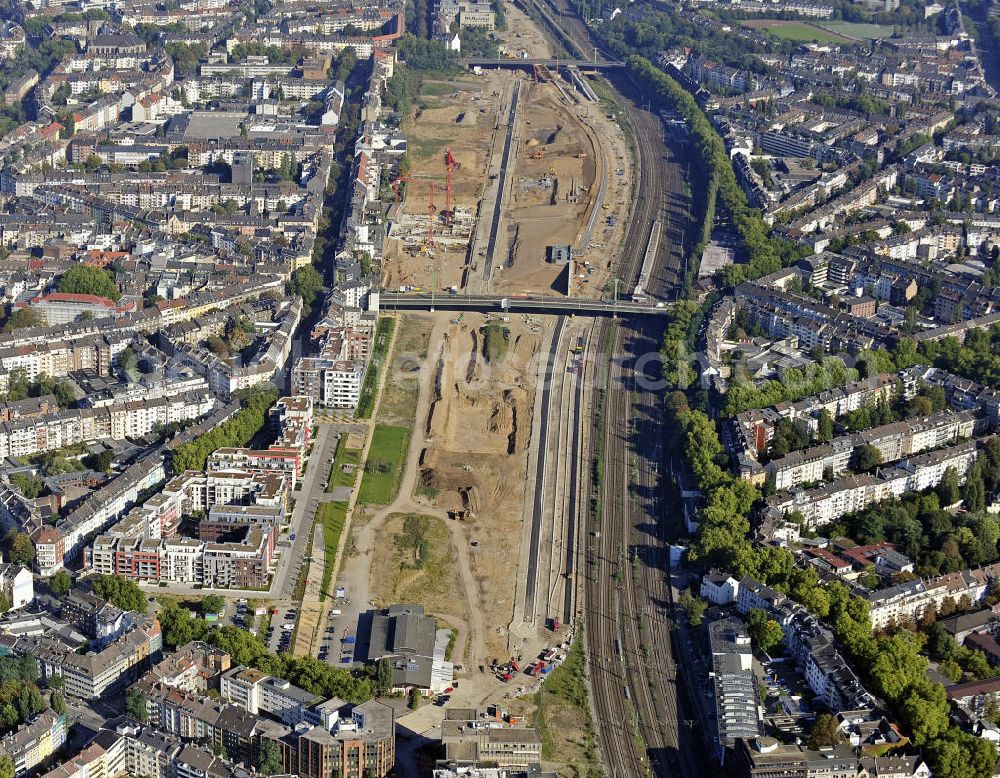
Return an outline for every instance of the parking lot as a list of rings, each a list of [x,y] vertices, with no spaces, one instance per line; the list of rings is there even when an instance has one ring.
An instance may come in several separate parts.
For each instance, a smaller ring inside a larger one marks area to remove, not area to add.
[[[319,658],[328,662],[342,666],[347,666],[353,663],[355,643],[353,641],[356,624],[348,623],[348,619],[343,613],[345,605],[349,604],[346,588],[338,587],[328,615],[327,621],[323,629],[319,650]]]
[[[282,605],[278,606],[270,606],[271,620],[267,631],[262,637],[270,651],[274,653],[287,653],[290,648],[290,643],[297,612],[297,607],[293,605]]]

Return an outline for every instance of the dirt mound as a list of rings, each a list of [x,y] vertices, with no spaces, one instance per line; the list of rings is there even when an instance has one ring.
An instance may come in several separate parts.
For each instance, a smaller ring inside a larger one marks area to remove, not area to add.
[[[434,364],[432,392],[425,427],[426,443],[419,460],[419,479],[423,493],[432,495],[434,507],[465,515],[478,551],[475,573],[480,585],[479,599],[494,623],[503,623],[510,615],[513,604],[513,586],[509,585],[510,564],[518,557],[527,474],[527,450],[530,441],[536,367],[535,360],[540,343],[539,333],[515,320],[501,323],[510,332],[503,353],[491,363],[484,355],[485,339],[482,329],[491,320],[475,315],[466,317],[464,325],[455,321],[445,337]]]

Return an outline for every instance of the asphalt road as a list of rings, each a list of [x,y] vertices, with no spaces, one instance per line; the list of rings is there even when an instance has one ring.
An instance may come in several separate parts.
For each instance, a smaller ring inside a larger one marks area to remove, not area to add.
[[[230,598],[242,597],[269,600],[289,600],[291,596],[308,547],[308,541],[316,510],[324,492],[336,441],[336,430],[333,425],[321,424],[311,455],[308,459],[306,472],[300,483],[300,489],[293,491],[292,496],[295,501],[288,532],[282,534],[278,544],[279,555],[270,588],[266,591],[231,589],[197,589],[185,584],[147,584],[142,586],[146,591],[187,596],[203,596],[207,594],[218,594]]]
[[[484,290],[488,291],[493,269],[500,222],[502,215],[502,210],[503,199],[506,192],[506,182],[516,121],[517,110],[520,93],[520,81],[514,85],[511,101],[506,132],[496,186],[496,195],[484,262]]]
[[[538,578],[538,565],[542,518],[545,511],[546,457],[549,447],[548,442],[549,410],[554,380],[543,380],[542,387],[540,425],[538,432],[539,443],[535,477],[535,490],[531,522],[528,568],[525,592],[524,617],[526,621],[534,621],[537,609],[536,597]],[[546,357],[546,363],[543,374],[550,377],[555,369],[556,358],[560,350],[560,343],[565,322],[564,317],[560,317],[557,321],[551,340],[551,348]]]

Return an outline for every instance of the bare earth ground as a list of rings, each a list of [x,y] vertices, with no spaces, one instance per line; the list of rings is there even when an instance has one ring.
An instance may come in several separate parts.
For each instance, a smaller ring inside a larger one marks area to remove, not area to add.
[[[572,778],[601,775],[600,766],[596,756],[592,732],[585,709],[548,696],[544,703],[544,727],[552,753],[543,753],[544,768],[556,770],[557,775]],[[529,726],[541,727],[538,715],[538,693],[507,701],[505,705],[510,714],[523,717]]]
[[[377,423],[411,427],[413,423],[422,370],[426,369],[427,351],[436,316],[428,314],[409,313],[398,318],[397,340],[380,405]]]
[[[548,38],[540,31],[538,27],[522,10],[512,3],[505,3],[505,30],[498,32],[501,40],[501,55],[511,54],[519,59],[525,53],[529,58],[546,59],[552,58],[553,50]]]
[[[468,616],[446,519],[420,514],[395,514],[388,517],[381,530],[381,542],[374,548],[372,568],[380,573],[373,577],[373,600],[379,608],[395,603],[415,603],[423,606],[427,614],[439,618],[439,626],[452,628],[457,631],[456,647],[466,646]],[[410,533],[404,530],[404,523],[408,520],[420,523],[423,533],[423,546],[414,547]]]
[[[522,90],[524,109],[518,111],[520,145],[516,152],[510,200],[505,204],[506,234],[500,233],[500,243],[511,248],[502,272],[497,274],[494,289],[498,292],[527,292],[539,290],[561,294],[568,293],[565,284],[566,268],[545,261],[546,246],[562,244],[576,246],[589,214],[593,188],[596,178],[595,146],[585,126],[573,110],[562,103],[560,94],[554,84],[528,82]],[[575,203],[570,201],[574,177],[576,181]]]
[[[480,75],[425,81],[413,117],[402,125],[410,146],[411,182],[406,185],[399,213],[384,250],[384,284],[390,289],[408,286],[442,292],[453,285],[463,289],[467,281],[463,269],[486,181],[490,155],[501,153],[505,114],[498,116],[499,95],[511,92],[515,78],[524,82],[518,116],[518,139],[498,238],[497,267],[492,283],[494,292],[566,294],[596,298],[607,285],[613,258],[623,238],[630,200],[633,169],[627,141],[617,121],[609,117],[606,105],[588,102],[563,80],[556,78],[564,93],[552,82],[533,82],[523,73],[487,70]],[[452,168],[454,226],[445,225],[445,152],[449,147],[459,167]],[[546,245],[573,245],[575,261],[570,269],[546,262]],[[429,224],[434,245],[426,245]],[[603,180],[603,202],[596,203]],[[482,273],[477,262],[471,278]],[[593,225],[588,240],[586,225]]]
[[[425,80],[413,116],[401,127],[408,140],[412,182],[406,185],[400,214],[384,247],[385,288],[392,289],[404,285],[428,287],[433,283],[439,290],[455,285],[460,285],[471,229],[484,188],[489,150],[497,119],[497,95],[514,76],[507,71],[482,77],[462,75],[448,80]],[[459,167],[455,167],[452,174],[453,206],[456,224],[467,220],[470,228],[452,236],[438,215],[445,210],[445,189],[446,177],[445,152],[449,147]],[[436,246],[431,249],[419,250],[427,234],[427,217],[431,194],[428,183],[434,183],[435,218],[432,227]]]
[[[346,624],[372,603],[389,599],[394,592],[420,602],[425,597],[430,610],[460,631],[452,660],[469,670],[460,692],[473,704],[511,689],[477,670],[491,658],[506,659],[507,629],[513,610],[516,562],[520,548],[534,390],[535,360],[543,329],[520,318],[507,324],[511,334],[506,354],[497,366],[488,364],[483,357],[479,330],[486,317],[468,314],[461,321],[423,315],[417,325],[402,317],[393,362],[406,361],[399,346],[409,337],[423,343],[429,320],[436,322],[426,341],[427,359],[424,368],[418,371],[419,395],[409,392],[412,411],[397,410],[397,419],[416,418],[399,494],[392,505],[379,509],[356,509],[346,558],[338,581],[354,592]],[[451,539],[451,573],[457,576],[457,596],[445,598],[451,584],[439,580],[427,593],[420,593],[421,576],[405,576],[392,561],[396,515],[413,512],[439,518]],[[391,406],[396,381],[388,381],[385,401]]]
[[[519,550],[532,407],[534,402],[533,365],[540,339],[537,328],[527,328],[519,322],[509,322],[510,336],[506,354],[497,366],[485,361],[480,330],[484,318],[477,314],[449,327],[435,371],[433,392],[424,430],[427,444],[421,456],[419,478],[424,490],[433,495],[433,506],[463,517],[460,534],[472,545],[475,597],[489,626],[485,647],[488,657],[503,658],[507,642],[505,628],[513,608],[514,582],[510,574]]]

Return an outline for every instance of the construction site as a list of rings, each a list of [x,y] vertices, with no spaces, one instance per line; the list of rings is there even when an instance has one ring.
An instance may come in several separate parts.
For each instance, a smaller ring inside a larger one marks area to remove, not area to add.
[[[500,69],[423,83],[414,112],[402,125],[408,142],[408,174],[392,183],[395,194],[384,252],[383,282],[386,289],[442,293],[545,294],[596,297],[608,291],[609,270],[623,238],[631,200],[632,163],[628,140],[613,111],[599,99],[584,73],[535,65],[524,70]]]
[[[441,338],[441,346],[432,365],[430,394],[426,417],[418,420],[425,442],[418,464],[418,490],[462,528],[460,533],[471,550],[474,581],[472,597],[489,625],[507,625],[512,615],[515,584],[511,562],[519,554],[533,409],[535,398],[535,363],[542,343],[543,327],[521,316],[506,322],[478,314],[454,319]],[[496,626],[486,631],[484,648],[488,656],[503,656],[508,644],[506,630]]]

